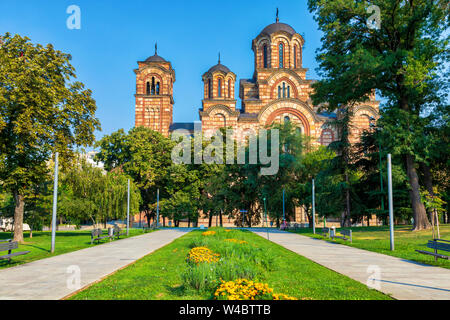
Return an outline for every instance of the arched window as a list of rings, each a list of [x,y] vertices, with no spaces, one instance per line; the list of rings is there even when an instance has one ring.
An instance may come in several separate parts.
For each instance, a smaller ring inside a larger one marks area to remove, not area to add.
[[[281,96],[281,90],[282,90],[280,85],[279,87],[278,85],[278,97],[280,100]]]
[[[226,119],[225,115],[224,115],[220,113],[218,113],[215,118],[217,119],[217,123],[221,123],[219,124],[219,128],[225,128],[226,126]]]
[[[290,87],[288,84],[287,89],[287,97],[290,98]]]
[[[296,130],[296,134],[302,134],[302,128],[301,127],[297,127]]]
[[[219,77],[218,82],[218,97],[221,97],[222,95],[222,81]]]
[[[231,80],[228,80],[228,98],[231,98]]]
[[[263,62],[264,68],[267,68],[268,66],[268,62],[267,49],[267,45],[264,45],[263,50]]]
[[[289,123],[290,121],[290,117],[289,116],[285,116],[284,119],[284,123]]]
[[[208,79],[208,98],[211,99],[212,95],[212,90],[211,79]]]
[[[279,68],[283,68],[283,64],[284,52],[284,47],[283,43],[280,43],[279,46]]]
[[[151,95],[155,95],[155,79],[156,78],[152,77],[151,91]]]
[[[286,85],[283,81],[283,98],[286,98]]]
[[[146,86],[146,95],[150,95],[150,82],[147,81]]]
[[[297,47],[295,44],[294,49],[294,68],[297,68]]]
[[[156,95],[160,95],[160,82],[157,82],[156,87]]]

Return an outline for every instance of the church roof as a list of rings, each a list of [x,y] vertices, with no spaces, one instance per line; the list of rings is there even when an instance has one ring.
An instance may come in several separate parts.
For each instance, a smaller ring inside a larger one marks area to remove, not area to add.
[[[222,65],[219,61],[219,63],[211,68],[210,68],[208,72],[212,73],[216,71],[221,71],[225,73],[229,73],[231,72],[229,68],[224,65]]]
[[[161,57],[156,54],[155,55],[150,57],[145,60],[145,62],[166,62],[166,60],[165,59]]]
[[[284,23],[277,22],[272,24],[271,24],[264,28],[262,32],[260,33],[270,35],[276,32],[281,31],[287,32],[288,34],[293,35],[297,32],[289,25]]]
[[[194,130],[194,123],[192,122],[190,123],[172,123],[170,127],[170,131],[179,130],[177,129],[182,129],[192,131]]]
[[[157,50],[157,43],[155,43],[155,54],[152,56],[146,59],[145,62],[168,62],[165,59],[159,56],[158,57]]]

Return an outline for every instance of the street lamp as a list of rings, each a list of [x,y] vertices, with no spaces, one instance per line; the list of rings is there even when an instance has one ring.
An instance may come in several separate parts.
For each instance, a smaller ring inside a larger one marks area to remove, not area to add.
[[[283,189],[283,227],[286,228],[285,210],[285,189]]]
[[[266,202],[266,198],[264,196],[263,200],[264,202],[264,206],[265,218],[266,226],[267,238],[269,239],[268,227],[267,216]]]
[[[371,128],[375,128],[376,132],[376,135],[378,139],[379,147],[379,165],[380,179],[380,183],[381,203],[381,212],[384,213],[384,195],[383,180],[382,161],[382,153],[381,155],[382,150],[381,146],[381,142],[379,138],[379,134],[380,130],[374,123],[374,122],[376,119],[372,117],[370,117],[370,126]]]

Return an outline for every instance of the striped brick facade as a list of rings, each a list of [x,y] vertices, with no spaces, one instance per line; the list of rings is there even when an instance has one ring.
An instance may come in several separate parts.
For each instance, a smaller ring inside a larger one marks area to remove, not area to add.
[[[205,73],[202,78],[204,86],[202,105],[199,112],[203,132],[231,127],[236,133],[238,140],[247,135],[257,133],[259,129],[276,122],[290,121],[304,134],[312,138],[313,143],[328,146],[331,142],[339,140],[339,132],[332,123],[339,117],[338,113],[320,112],[318,106],[313,105],[310,97],[313,91],[312,86],[315,80],[307,79],[307,69],[303,67],[302,53],[305,40],[292,27],[278,21],[266,27],[252,42],[255,72],[252,78],[239,80],[239,97],[242,105],[238,108],[235,96],[236,74],[220,62]],[[172,123],[173,105],[173,86],[175,75],[170,63],[156,55],[143,62],[139,62],[139,67],[136,71],[136,126],[147,126],[168,136],[172,129],[177,129],[177,124]],[[379,104],[372,93],[369,101],[354,108],[354,115],[352,119],[350,142],[357,142],[361,133],[369,127],[372,120],[378,118]],[[147,82],[154,77],[160,81],[161,92],[157,95],[146,94]],[[296,208],[295,222],[308,222],[302,208]],[[224,217],[224,225],[233,226],[235,221],[230,221]],[[207,219],[200,219],[199,224],[207,224]],[[184,123],[179,126],[185,128],[188,124]]]

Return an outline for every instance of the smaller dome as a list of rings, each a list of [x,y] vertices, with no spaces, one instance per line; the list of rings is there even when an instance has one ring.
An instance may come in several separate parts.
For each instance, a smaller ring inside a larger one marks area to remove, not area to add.
[[[145,60],[145,62],[166,62],[166,60],[156,54],[155,55],[150,57]]]
[[[294,29],[289,25],[284,23],[280,23],[279,22],[266,26],[261,33],[270,35],[274,33],[279,31],[283,31],[289,33],[290,35],[294,35],[296,33]]]
[[[221,71],[227,74],[231,72],[229,68],[223,65],[219,62],[219,63],[211,68],[210,68],[208,72],[212,73],[216,71]]]

